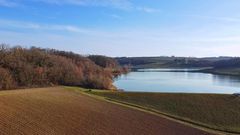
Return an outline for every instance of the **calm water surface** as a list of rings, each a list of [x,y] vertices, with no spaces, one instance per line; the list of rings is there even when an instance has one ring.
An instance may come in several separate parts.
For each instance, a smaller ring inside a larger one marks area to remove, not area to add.
[[[202,73],[180,72],[162,71],[161,72],[157,71],[158,72],[154,71],[149,72],[132,72],[126,75],[121,76],[116,79],[114,84],[119,88],[117,89],[122,89],[126,91],[149,92],[159,92],[188,93],[223,93],[230,94],[238,92],[240,92],[240,78],[238,77],[219,75],[208,74]]]

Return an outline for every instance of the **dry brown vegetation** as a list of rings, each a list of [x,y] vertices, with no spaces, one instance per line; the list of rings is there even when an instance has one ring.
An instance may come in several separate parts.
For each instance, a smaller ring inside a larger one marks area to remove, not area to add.
[[[104,56],[98,55],[91,55],[87,57],[91,60],[95,63],[95,64],[100,66],[112,72],[114,76],[117,76],[123,74],[128,74],[126,73],[130,72],[130,65],[126,65],[128,64],[120,66],[117,61],[116,59]]]
[[[23,134],[27,135],[40,134],[46,135],[47,134],[57,135],[66,134],[75,134],[73,135],[81,134],[85,135],[92,134],[120,134],[125,135],[132,134],[141,135],[145,134],[150,135],[199,135],[208,134],[208,133],[162,118],[158,116],[136,110],[86,96],[74,91],[68,90],[61,87],[57,87],[53,88],[31,89],[27,90],[5,91],[0,92],[0,135],[19,134]]]
[[[20,88],[39,87],[55,85],[82,86],[82,87],[104,89],[114,89],[114,86],[112,85],[113,79],[113,70],[117,69],[118,70],[122,69],[120,68],[115,60],[111,58],[103,56],[95,56],[90,59],[81,55],[70,52],[54,50],[55,49],[43,49],[34,47],[28,48],[24,48],[19,46],[15,47],[9,47],[6,45],[0,45],[0,90],[3,90],[16,88]]]

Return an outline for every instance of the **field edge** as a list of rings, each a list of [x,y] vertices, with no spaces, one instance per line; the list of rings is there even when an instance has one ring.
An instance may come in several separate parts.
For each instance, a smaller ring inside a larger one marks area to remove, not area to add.
[[[91,97],[96,99],[103,100],[107,102],[108,102],[119,105],[134,109],[145,112],[150,114],[159,116],[160,117],[166,118],[166,119],[174,121],[191,127],[194,128],[199,129],[203,131],[220,135],[237,135],[240,133],[238,132],[231,132],[218,129],[216,129],[206,125],[193,121],[189,120],[176,116],[175,116],[165,113],[149,108],[148,108],[138,105],[113,99],[97,95],[89,93],[92,91],[101,92],[110,92],[112,91],[102,90],[91,90],[83,88],[77,87],[71,87],[65,86],[64,88],[68,90],[72,90]]]

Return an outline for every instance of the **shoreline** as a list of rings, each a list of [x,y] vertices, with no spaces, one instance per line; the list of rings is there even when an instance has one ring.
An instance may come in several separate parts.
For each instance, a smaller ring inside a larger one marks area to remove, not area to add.
[[[216,70],[220,70],[222,69],[217,69],[206,67],[201,69],[197,68],[176,68],[176,71],[174,68],[136,68],[132,69],[132,72],[186,72],[193,73],[203,73],[217,75],[232,76],[236,77],[240,77],[240,74],[228,73],[221,73],[216,71]],[[144,69],[149,69],[153,71],[139,71],[139,69],[146,70]],[[158,71],[157,70],[158,69],[160,69],[159,71]],[[162,71],[161,70],[161,69],[163,69]],[[155,71],[154,70],[155,70],[157,71]]]

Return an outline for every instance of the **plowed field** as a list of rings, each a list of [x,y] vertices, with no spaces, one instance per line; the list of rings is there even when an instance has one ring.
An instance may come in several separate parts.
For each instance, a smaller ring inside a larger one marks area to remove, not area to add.
[[[129,135],[198,135],[209,134],[205,132],[191,127],[189,127],[167,119],[144,112],[111,103],[93,98],[74,91],[66,90],[61,87],[52,88],[32,89],[26,90],[4,91],[0,92],[0,135],[7,135],[17,134],[32,135],[36,134],[49,135],[56,135],[67,134],[80,135],[78,134],[86,135],[90,134],[109,135]]]

